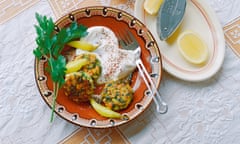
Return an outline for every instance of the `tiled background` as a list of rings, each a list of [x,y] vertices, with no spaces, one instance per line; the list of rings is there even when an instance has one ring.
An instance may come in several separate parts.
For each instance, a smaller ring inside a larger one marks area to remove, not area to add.
[[[71,143],[76,140],[80,143],[86,144],[89,143],[113,143],[117,142],[126,143],[126,144],[130,143],[121,131],[125,128],[123,126],[121,130],[117,128],[100,130],[85,128],[80,128],[77,130],[64,140],[60,143]],[[48,0],[48,4],[49,3],[56,18],[58,18],[72,10],[86,6],[101,5],[108,5],[123,9],[133,14],[134,4],[135,0]],[[2,25],[16,16],[20,13],[34,5],[41,0],[0,0],[0,26]],[[232,21],[226,24],[223,28],[226,40],[226,42],[236,55],[240,56],[240,16]],[[149,123],[144,120],[143,116],[138,119],[138,124],[143,124]],[[157,139],[158,134],[154,135],[153,133],[152,137]],[[152,113],[150,110],[148,113]]]

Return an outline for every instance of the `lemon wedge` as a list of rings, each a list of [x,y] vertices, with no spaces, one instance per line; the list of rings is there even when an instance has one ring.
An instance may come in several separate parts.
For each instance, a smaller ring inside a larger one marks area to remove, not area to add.
[[[193,64],[202,64],[207,61],[208,57],[208,48],[204,41],[201,38],[198,34],[192,31],[185,31],[178,37],[177,41],[178,47],[180,51],[180,52],[187,61]]]
[[[144,9],[148,14],[152,15],[156,15],[158,12],[163,1],[164,0],[145,0],[144,3]]]
[[[71,72],[76,72],[82,68],[83,66],[88,64],[88,60],[86,59],[76,59],[78,60],[71,61],[67,63],[66,67],[67,71],[66,69],[66,74],[73,73]]]
[[[99,104],[92,98],[91,97],[90,102],[95,111],[102,116],[110,118],[121,118],[122,116],[121,114],[112,110],[108,108],[103,106],[104,105]]]
[[[72,41],[66,44],[68,45],[75,48],[81,49],[87,51],[91,51],[89,52],[96,50],[98,46],[99,45],[94,45],[86,41],[82,40],[77,41],[76,39],[76,41]]]

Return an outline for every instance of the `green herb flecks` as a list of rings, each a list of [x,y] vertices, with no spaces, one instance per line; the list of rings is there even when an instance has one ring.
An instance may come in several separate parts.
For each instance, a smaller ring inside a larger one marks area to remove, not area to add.
[[[54,113],[56,102],[56,96],[57,98],[59,88],[65,83],[65,78],[64,80],[66,68],[66,61],[65,57],[61,55],[61,52],[64,47],[64,45],[72,40],[83,37],[87,35],[87,27],[86,27],[82,25],[78,25],[74,20],[69,27],[60,29],[58,33],[55,32],[55,25],[52,19],[53,18],[48,18],[37,13],[36,14],[36,18],[38,23],[35,27],[37,35],[36,41],[37,47],[33,52],[37,59],[39,59],[44,56],[48,61],[48,65],[46,69],[47,69],[50,75],[53,82],[53,89],[54,93],[53,98],[52,112],[50,121],[52,122],[53,121]]]

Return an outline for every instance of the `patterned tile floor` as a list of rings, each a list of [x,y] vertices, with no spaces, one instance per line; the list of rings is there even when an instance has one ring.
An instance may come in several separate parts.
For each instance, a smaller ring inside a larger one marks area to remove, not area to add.
[[[7,21],[9,20],[21,12],[38,2],[40,0],[0,0],[0,24],[2,24]]]
[[[225,38],[227,43],[238,56],[240,57],[240,17],[237,18],[228,24],[224,27]]]
[[[130,143],[117,128],[107,129],[92,129],[84,128],[80,128],[74,132],[62,141],[61,140],[60,144],[66,144],[81,143],[85,144],[92,143],[105,144],[110,143],[108,144],[113,143],[130,144]]]

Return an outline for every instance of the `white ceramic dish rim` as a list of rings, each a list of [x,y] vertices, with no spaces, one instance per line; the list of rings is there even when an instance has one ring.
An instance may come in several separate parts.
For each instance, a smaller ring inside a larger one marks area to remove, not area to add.
[[[171,74],[172,75],[180,79],[188,81],[202,81],[208,79],[218,72],[223,62],[225,53],[225,43],[223,31],[221,26],[214,11],[208,6],[204,0],[188,0],[187,3],[189,3],[189,7],[193,8],[198,10],[200,15],[205,18],[205,22],[208,26],[210,30],[211,36],[213,41],[212,42],[213,47],[211,47],[212,49],[212,53],[209,59],[209,61],[205,66],[197,68],[195,67],[191,69],[192,68],[184,68],[183,65],[177,65],[170,60],[167,55],[163,53],[163,46],[161,41],[157,34],[156,29],[156,25],[154,21],[151,26],[145,22],[147,21],[145,20],[153,20],[157,17],[153,17],[146,14],[143,7],[144,0],[137,0],[135,3],[134,15],[144,23],[152,33],[157,42],[159,46],[162,57],[163,66],[164,70]],[[186,11],[187,13],[187,8]]]

